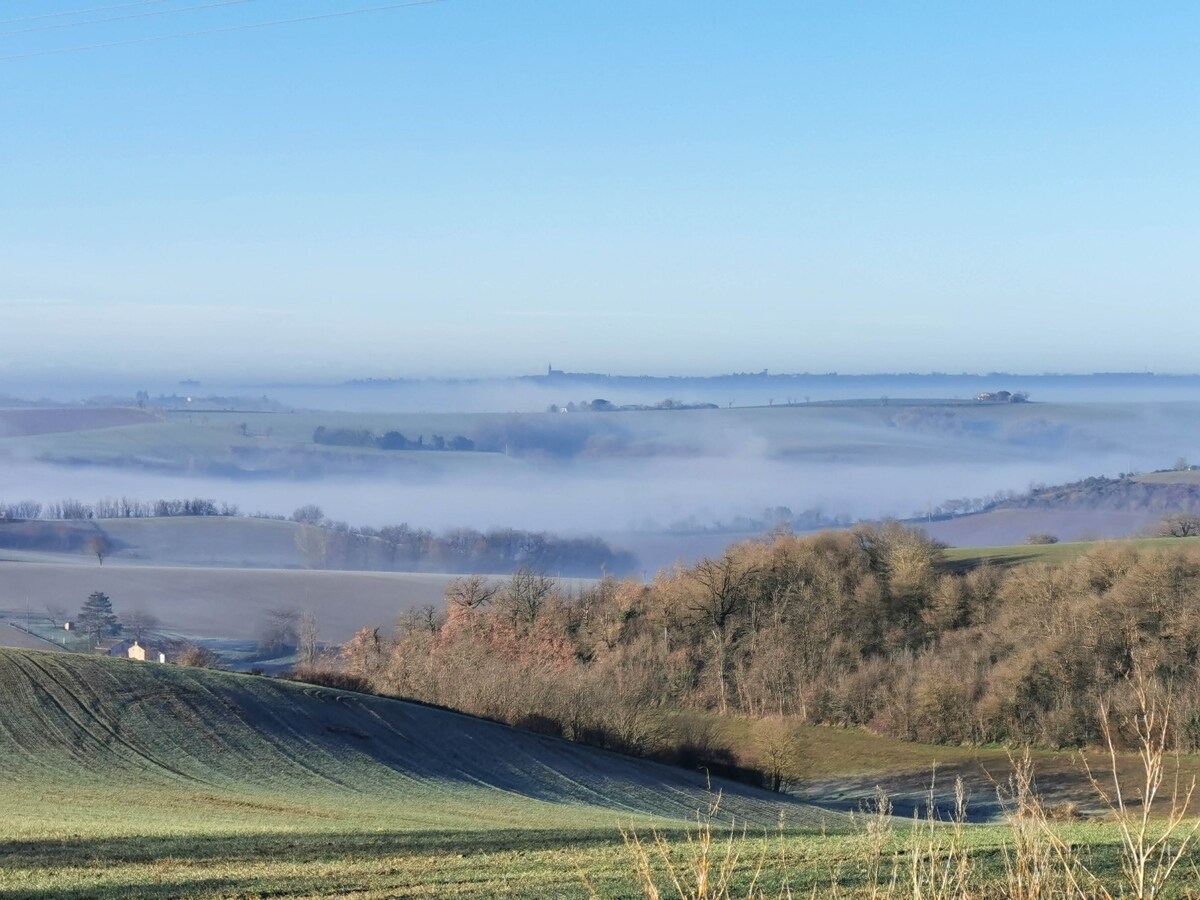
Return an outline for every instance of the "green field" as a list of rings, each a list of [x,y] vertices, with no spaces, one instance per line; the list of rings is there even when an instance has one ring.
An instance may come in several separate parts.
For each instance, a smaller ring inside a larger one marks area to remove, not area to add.
[[[1032,545],[1028,544],[990,547],[954,547],[943,550],[943,557],[954,569],[968,569],[984,563],[1003,567],[1033,562],[1056,564],[1074,559],[1100,547],[1128,545],[1144,550],[1189,548],[1193,549],[1200,548],[1200,538],[1143,538],[1118,541],[1087,541]]]
[[[353,896],[360,897],[640,897],[634,857],[619,831],[632,828],[648,840],[653,829],[673,842],[672,863],[686,864],[688,828],[716,801],[718,838],[736,820],[734,845],[741,857],[733,883],[742,892],[761,864],[764,896],[776,896],[786,884],[798,896],[827,896],[828,883],[862,887],[865,839],[862,820],[791,797],[770,793],[424,706],[264,678],[62,654],[0,649],[0,898]],[[806,778],[879,768],[923,769],[937,762],[965,762],[972,750],[896,746],[862,733],[811,729],[799,753],[815,758]],[[1001,876],[1011,832],[1005,825],[968,826],[957,839],[971,856],[971,877],[980,884]],[[1115,833],[1111,826],[1084,822],[1059,829],[1097,872],[1116,878]],[[901,818],[890,825],[889,860],[912,859],[910,828]],[[939,845],[953,836],[940,825],[932,833]],[[731,737],[743,726],[730,719]],[[662,881],[663,864],[651,866]]]
[[[951,462],[1020,460],[1028,455],[1028,440],[1048,429],[1109,430],[1137,417],[1135,406],[1022,404],[1008,405],[949,405],[944,401],[867,402],[668,411],[654,410],[607,413],[369,413],[330,411],[251,412],[208,410],[162,412],[159,420],[144,423],[0,437],[0,453],[61,463],[146,466],[184,472],[304,467],[307,458],[313,466],[390,461],[398,465],[461,471],[500,471],[516,462],[502,453],[409,451],[315,445],[312,440],[315,428],[369,430],[378,436],[395,429],[411,439],[438,434],[448,438],[522,423],[544,429],[622,435],[621,455],[636,447],[640,456],[739,455],[750,441],[776,459],[854,462],[928,463],[931,458]]]
[[[678,830],[714,800],[703,775],[633,759],[427,707],[268,679],[62,654],[0,649],[0,897],[126,896],[335,895],[361,890],[379,896],[584,894],[578,862],[601,887],[624,875],[617,823]],[[843,824],[841,816],[758,790],[718,782],[723,812],[760,828],[774,829],[782,817],[790,829],[811,830]]]

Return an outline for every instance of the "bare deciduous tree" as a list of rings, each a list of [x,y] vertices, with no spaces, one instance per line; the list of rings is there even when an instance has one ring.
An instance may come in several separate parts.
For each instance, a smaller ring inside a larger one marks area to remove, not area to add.
[[[295,609],[285,608],[267,610],[265,621],[259,642],[260,650],[273,654],[278,654],[296,647],[298,638],[298,624],[299,614]]]
[[[103,565],[104,558],[110,554],[111,547],[107,537],[101,533],[97,533],[88,538],[87,545],[87,549],[90,554],[96,556],[100,565]]]
[[[743,566],[734,556],[727,552],[719,559],[705,558],[688,572],[688,577],[699,589],[693,592],[687,602],[687,609],[696,623],[708,630],[712,638],[719,693],[719,705],[722,713],[726,712],[728,703],[729,647],[732,636],[734,616],[746,605],[756,572],[755,568]]]
[[[298,622],[298,651],[301,662],[311,664],[317,659],[319,630],[315,613],[311,610],[306,610],[300,614]]]
[[[158,618],[143,608],[139,607],[126,614],[124,618],[125,625],[136,641],[141,641],[147,632],[160,624]]]
[[[483,575],[476,574],[452,580],[447,586],[444,595],[448,604],[467,610],[473,610],[483,607],[493,600],[499,590],[499,585],[492,583]]]
[[[220,667],[220,660],[216,653],[209,649],[193,644],[188,644],[176,658],[175,662],[179,665],[213,669]]]
[[[1189,537],[1200,536],[1200,515],[1188,513],[1182,513],[1166,517],[1158,524],[1158,536],[1169,537]]]
[[[302,524],[297,530],[294,536],[294,543],[306,566],[310,568],[323,568],[328,566],[330,553],[330,532],[320,525]]]
[[[527,567],[520,567],[513,575],[505,586],[502,595],[503,604],[514,620],[529,624],[533,624],[555,588],[555,581],[543,573],[537,572]]]

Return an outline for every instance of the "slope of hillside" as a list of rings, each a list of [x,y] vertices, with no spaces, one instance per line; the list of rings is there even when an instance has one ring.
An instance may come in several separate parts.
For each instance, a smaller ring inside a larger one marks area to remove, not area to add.
[[[811,827],[843,824],[846,818],[788,798],[715,780],[710,791],[703,775],[621,756],[420,705],[261,678],[63,654],[0,649],[0,897],[48,899],[304,896],[538,898],[634,895],[632,868],[617,825],[678,831],[720,797],[722,823],[730,816],[772,833],[785,821],[799,835],[812,835]]]
[[[96,562],[89,549],[89,541],[98,534],[107,541],[109,561],[171,565],[283,568],[303,568],[309,563],[296,542],[302,527],[293,522],[247,517],[206,516],[144,518],[88,520],[29,520],[0,522],[0,549],[76,555],[83,562]]]
[[[12,838],[120,831],[133,834],[248,829],[315,830],[545,828],[606,828],[622,817],[684,822],[712,801],[703,775],[617,755],[438,709],[397,701],[256,677],[62,654],[0,649],[0,749],[4,831]],[[724,812],[766,827],[777,824],[781,815],[798,826],[836,819],[811,807],[746,787],[723,784]]]
[[[1030,533],[1050,533],[1065,541],[1082,541],[1130,537],[1149,531],[1166,515],[1200,511],[1200,484],[1188,477],[1193,473],[1159,473],[1154,476],[1091,477],[1067,484],[1035,488],[1023,495],[988,503],[976,512],[927,522],[913,521],[933,537],[955,546],[986,546],[1021,543]]]

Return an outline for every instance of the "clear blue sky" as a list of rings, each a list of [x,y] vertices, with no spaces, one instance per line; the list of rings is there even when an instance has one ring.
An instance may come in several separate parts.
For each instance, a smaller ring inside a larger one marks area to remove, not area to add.
[[[292,377],[515,373],[555,366],[600,372],[839,371],[1200,371],[1200,3],[865,3],[576,0],[447,0],[390,12],[0,62],[0,372],[99,367],[209,375],[220,369]],[[254,0],[152,17],[142,13],[208,4],[215,0],[158,0],[75,17],[19,18],[117,4],[120,0],[4,0],[0,8],[0,57],[380,5],[387,0]],[[81,27],[45,27],[135,13],[142,17]]]

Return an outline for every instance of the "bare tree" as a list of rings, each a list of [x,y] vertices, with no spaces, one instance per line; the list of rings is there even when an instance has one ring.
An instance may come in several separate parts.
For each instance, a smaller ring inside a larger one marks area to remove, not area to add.
[[[279,654],[296,647],[298,639],[298,626],[299,614],[295,609],[285,608],[268,609],[259,641],[260,650],[272,654]]]
[[[499,590],[499,585],[492,583],[483,575],[477,574],[454,579],[447,585],[444,595],[447,602],[453,606],[468,610],[478,609],[486,605],[493,600]]]
[[[100,565],[103,565],[103,559],[110,554],[111,549],[110,544],[106,536],[101,533],[97,533],[88,538],[87,545],[87,549],[89,553],[96,556]]]
[[[67,613],[66,607],[60,603],[56,602],[46,602],[45,608],[52,625],[57,627],[66,621]]]
[[[143,608],[139,607],[126,614],[124,620],[126,628],[131,632],[135,640],[141,641],[146,633],[160,624],[158,618]]]
[[[529,624],[533,624],[556,586],[554,580],[544,574],[523,566],[516,571],[505,586],[502,597],[505,607],[514,619]]]
[[[787,720],[779,718],[769,718],[758,721],[753,731],[754,742],[760,765],[768,780],[767,786],[773,791],[778,792],[786,788],[795,781],[800,760],[801,746],[795,730]]]
[[[324,514],[321,508],[313,504],[309,504],[300,507],[294,511],[291,517],[293,521],[304,524],[315,525],[319,525],[324,519]]]
[[[306,610],[299,615],[298,630],[298,651],[301,662],[310,664],[316,661],[317,656],[319,631],[315,613],[311,610]]]
[[[1159,524],[1157,532],[1159,536],[1168,537],[1189,537],[1200,536],[1200,515],[1187,513],[1182,513],[1165,517]]]
[[[688,572],[688,577],[699,589],[692,593],[685,607],[695,623],[706,629],[712,637],[716,658],[720,710],[723,715],[727,710],[728,697],[729,653],[735,615],[746,605],[757,571],[741,564],[728,552],[718,559],[705,558]]]
[[[305,565],[310,568],[323,568],[328,566],[330,554],[330,534],[329,530],[319,525],[303,524],[295,531],[294,542],[303,559]]]
[[[220,667],[220,660],[216,653],[210,649],[193,644],[188,644],[176,658],[176,664],[183,666],[188,666],[214,669]]]

